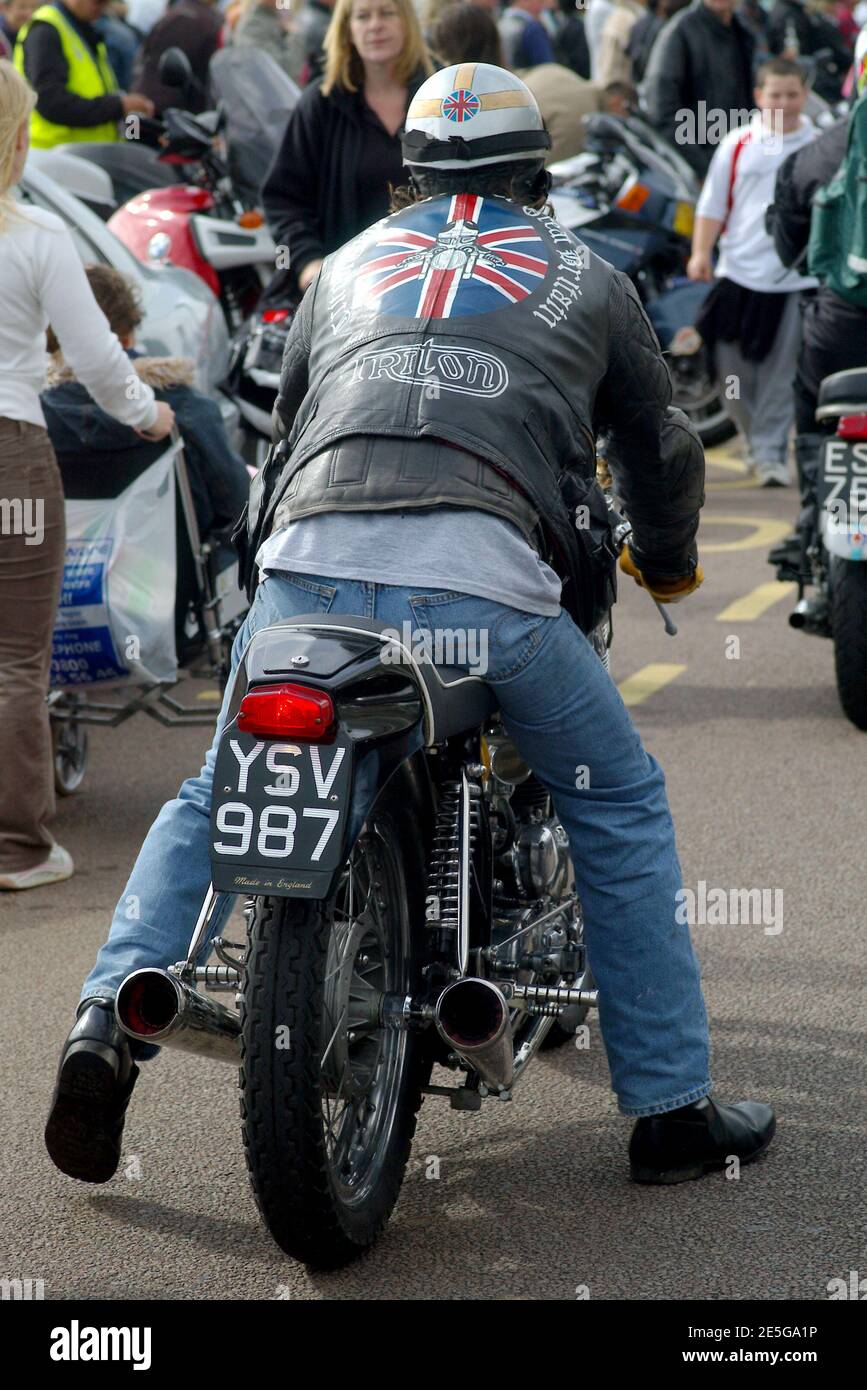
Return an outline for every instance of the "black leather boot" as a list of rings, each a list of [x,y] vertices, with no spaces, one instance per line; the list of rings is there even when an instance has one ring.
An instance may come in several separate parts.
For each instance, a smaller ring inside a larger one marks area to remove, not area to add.
[[[809,583],[812,569],[806,553],[814,539],[818,523],[817,490],[823,448],[828,436],[819,433],[797,434],[795,441],[795,456],[801,500],[801,509],[794,532],[785,538],[769,552],[768,563],[780,569],[779,579],[795,580],[802,578]]]
[[[743,1164],[753,1161],[767,1149],[775,1132],[775,1115],[770,1107],[760,1102],[746,1101],[731,1105],[719,1104],[708,1097],[670,1112],[640,1118],[634,1128],[628,1148],[632,1179],[639,1183],[670,1184],[700,1178],[708,1172],[724,1168],[734,1155]]]
[[[99,1183],[108,1181],[116,1171],[120,1160],[122,1135],[127,1105],[139,1071],[130,1053],[129,1039],[116,1023],[112,999],[92,998],[81,1002],[75,1024],[64,1046],[45,1133],[46,1147],[53,1162],[62,1172],[81,1181]]]

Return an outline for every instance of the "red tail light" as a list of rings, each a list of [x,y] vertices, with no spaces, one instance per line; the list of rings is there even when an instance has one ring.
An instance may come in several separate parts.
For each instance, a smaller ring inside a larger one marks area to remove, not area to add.
[[[288,316],[289,312],[288,309],[268,309],[262,313],[261,318],[263,323],[275,323],[284,321]]]
[[[867,413],[860,413],[840,417],[836,432],[838,437],[845,439],[863,440],[867,438]]]
[[[256,686],[243,697],[237,719],[237,726],[240,731],[260,737],[276,737],[291,736],[312,741],[324,740],[330,736],[336,719],[333,702],[327,693],[294,684]]]

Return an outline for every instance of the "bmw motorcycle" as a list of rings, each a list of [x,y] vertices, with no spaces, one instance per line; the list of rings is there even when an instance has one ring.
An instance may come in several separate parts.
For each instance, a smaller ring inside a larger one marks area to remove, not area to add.
[[[426,1097],[445,1097],[456,1111],[477,1112],[485,1102],[509,1102],[536,1053],[569,1040],[597,1001],[567,838],[547,793],[504,732],[492,687],[423,642],[400,640],[383,623],[354,616],[313,614],[278,623],[254,635],[238,669],[215,764],[211,828],[212,879],[185,960],[167,969],[140,969],[124,979],[115,1001],[118,1022],[132,1038],[219,1059],[239,1069],[243,1138],[254,1197],[271,1236],[288,1255],[320,1268],[343,1265],[369,1246],[383,1229],[399,1195],[420,1106]],[[216,964],[198,965],[221,893],[244,895],[247,943],[215,938]],[[611,567],[632,528],[608,501],[610,520],[601,530],[606,565]],[[607,666],[610,614],[591,633],[597,653]],[[234,994],[239,1012],[210,997],[204,990]],[[451,1085],[431,1081],[435,1064],[451,1074]]]
[[[597,254],[628,275],[636,287],[668,361],[673,383],[673,402],[686,412],[706,448],[722,443],[736,433],[719,396],[701,340],[692,329],[710,285],[689,280],[685,274],[699,188],[694,172],[680,154],[639,117],[595,114],[586,118],[586,152],[552,166],[553,188],[551,199],[557,221],[571,230]]]
[[[801,462],[807,483],[797,530],[798,546],[784,541],[768,558],[778,568],[778,580],[798,583],[798,601],[788,620],[794,629],[833,640],[836,680],[842,710],[858,729],[867,731],[867,367],[836,372],[821,383],[816,417],[820,424],[835,425],[835,433],[815,437],[816,455]]]

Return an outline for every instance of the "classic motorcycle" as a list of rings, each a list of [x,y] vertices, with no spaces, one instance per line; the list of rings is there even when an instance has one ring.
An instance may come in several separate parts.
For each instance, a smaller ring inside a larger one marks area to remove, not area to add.
[[[403,1180],[419,1108],[426,1096],[445,1096],[456,1111],[477,1112],[485,1100],[509,1101],[537,1051],[569,1040],[597,1001],[567,838],[547,793],[504,732],[491,687],[463,666],[435,661],[428,644],[398,639],[384,623],[351,616],[312,614],[278,623],[254,635],[239,667],[215,765],[211,831],[212,879],[185,960],[169,968],[136,970],[123,981],[116,999],[117,1020],[132,1038],[220,1059],[239,1069],[243,1136],[254,1199],[273,1238],[287,1254],[321,1268],[345,1264],[372,1243],[388,1221]],[[222,892],[246,896],[247,947],[220,936],[212,942],[219,964],[198,965]],[[610,505],[607,553],[611,566],[632,528]],[[606,664],[612,629],[609,616],[592,631],[595,650]],[[454,1073],[455,1085],[431,1084],[434,1063]],[[235,993],[238,1014],[200,991]]]
[[[551,200],[557,220],[633,281],[667,358],[673,382],[673,400],[689,417],[706,448],[722,443],[736,433],[718,393],[701,340],[691,327],[711,286],[689,280],[685,273],[699,189],[695,174],[680,154],[639,117],[596,114],[586,117],[586,152],[552,166],[553,186]]]
[[[792,628],[833,640],[837,689],[844,713],[858,729],[867,730],[867,367],[841,371],[826,378],[820,386],[816,416],[818,422],[836,422],[836,433],[815,439],[815,457],[801,464],[811,475],[798,526],[798,546],[785,542],[771,553],[769,560],[778,567],[778,579],[798,583],[798,603],[788,619]],[[812,585],[813,593],[808,598],[804,590]]]

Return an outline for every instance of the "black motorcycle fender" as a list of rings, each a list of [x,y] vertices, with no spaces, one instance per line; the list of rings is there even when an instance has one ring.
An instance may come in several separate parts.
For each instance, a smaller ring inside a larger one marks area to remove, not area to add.
[[[289,679],[330,692],[339,713],[339,735],[349,738],[352,758],[350,791],[337,868],[330,871],[302,870],[229,865],[222,860],[212,860],[212,881],[216,891],[253,893],[296,898],[324,899],[330,896],[363,827],[392,778],[401,777],[401,797],[407,816],[425,845],[429,842],[434,816],[434,799],[424,748],[423,701],[411,682],[392,701],[387,695],[372,714],[370,703],[354,705],[355,694],[373,688],[364,680],[382,673],[380,641],[360,636],[349,638],[338,632],[312,632],[275,625],[257,633],[249,643],[234,678],[221,744],[235,733],[238,709],[249,687]],[[292,662],[300,656],[308,657],[305,670]],[[315,615],[290,621],[315,623]]]

